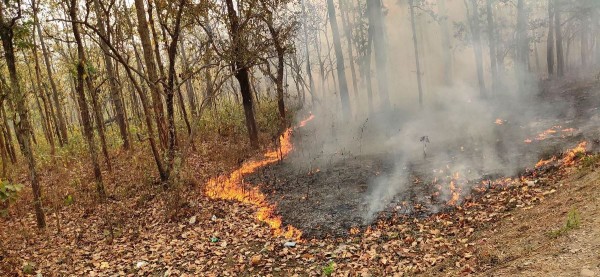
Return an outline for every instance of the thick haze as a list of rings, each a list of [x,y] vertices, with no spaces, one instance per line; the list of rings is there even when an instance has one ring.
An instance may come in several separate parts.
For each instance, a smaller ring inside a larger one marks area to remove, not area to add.
[[[540,103],[538,79],[545,78],[545,37],[536,42],[538,50],[534,48],[533,37],[536,32],[544,32],[544,26],[530,31],[530,70],[516,74],[514,51],[506,48],[514,39],[509,32],[517,22],[515,5],[495,3],[495,16],[503,25],[499,32],[503,42],[499,51],[508,51],[503,63],[504,73],[499,73],[497,95],[491,95],[491,79],[488,40],[485,30],[485,14],[481,13],[481,41],[485,82],[488,97],[480,97],[470,29],[466,17],[465,1],[446,1],[450,42],[452,84],[444,81],[444,49],[442,43],[443,30],[430,14],[417,9],[416,23],[424,91],[424,107],[419,108],[414,54],[408,1],[384,1],[387,48],[390,109],[383,109],[377,91],[378,72],[374,57],[371,65],[374,96],[374,112],[369,113],[366,88],[359,74],[359,87],[353,91],[346,45],[342,36],[346,65],[345,69],[353,111],[353,119],[342,120],[339,94],[330,75],[325,87],[320,87],[319,63],[314,44],[310,47],[313,72],[319,98],[322,104],[309,109],[316,117],[312,130],[306,132],[300,146],[304,154],[293,160],[296,166],[303,169],[325,168],[334,162],[349,158],[376,156],[389,159],[393,169],[371,180],[365,200],[366,206],[363,217],[369,221],[377,211],[381,211],[394,196],[406,191],[412,184],[412,171],[422,169],[424,164],[447,176],[458,173],[466,180],[474,180],[486,175],[512,176],[539,158],[536,151],[525,150],[529,146],[523,142],[525,138],[535,136],[538,131],[560,121],[568,107]],[[538,1],[528,1],[529,22],[545,18],[547,11]],[[328,65],[326,41],[321,34],[321,59]],[[429,139],[426,159],[423,152],[424,145],[420,138],[425,136]],[[438,7],[430,0],[426,7],[436,14]],[[331,49],[331,58],[335,67],[335,55]],[[462,192],[468,193],[471,188],[465,187]],[[485,10],[484,0],[479,8]],[[449,198],[450,192],[442,190]]]

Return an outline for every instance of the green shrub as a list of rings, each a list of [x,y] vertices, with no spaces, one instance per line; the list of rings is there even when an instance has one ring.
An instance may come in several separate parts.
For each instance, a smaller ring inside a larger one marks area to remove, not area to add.
[[[23,185],[19,184],[13,184],[9,182],[5,180],[0,182],[0,215],[5,216],[7,215],[7,209],[9,204],[13,202],[17,199],[20,192],[23,188]]]
[[[572,230],[575,229],[579,228],[581,221],[580,215],[576,208],[572,208],[569,212],[567,216],[567,219],[564,226],[557,230],[550,231],[548,235],[552,238],[556,238],[563,235]]]
[[[333,273],[335,269],[335,262],[331,261],[326,265],[328,266],[323,267],[322,272],[324,276],[331,276]]]

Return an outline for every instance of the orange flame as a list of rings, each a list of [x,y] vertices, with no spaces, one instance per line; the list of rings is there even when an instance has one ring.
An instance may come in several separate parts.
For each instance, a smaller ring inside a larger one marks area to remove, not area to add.
[[[539,168],[544,166],[552,162],[556,161],[556,157],[554,156],[551,158],[546,160],[542,159],[534,166],[537,168]]]
[[[563,166],[570,166],[574,164],[575,163],[575,159],[578,155],[583,154],[586,152],[587,141],[582,141],[584,142],[579,143],[576,147],[567,151],[562,160]]]
[[[497,125],[502,125],[504,124],[504,120],[503,120],[499,118],[497,119],[496,119],[494,123]]]
[[[304,127],[309,121],[313,120],[315,116],[312,113],[308,118],[300,122],[298,125],[299,128]]]
[[[287,226],[287,228],[282,228],[282,221],[280,216],[275,215],[275,205],[269,203],[266,196],[256,187],[250,189],[243,187],[243,176],[249,174],[256,172],[257,169],[275,163],[287,155],[294,149],[291,140],[292,128],[288,128],[280,137],[280,149],[276,149],[265,153],[263,158],[259,160],[246,162],[239,168],[235,170],[227,176],[219,176],[215,178],[211,178],[206,185],[206,194],[210,199],[234,200],[257,207],[256,218],[260,221],[267,223],[277,236],[281,235],[287,238],[295,239],[299,239],[302,235],[301,231],[292,226]],[[299,123],[299,127],[305,126],[308,121],[315,119],[313,114],[307,119]]]
[[[452,194],[451,193],[451,198],[448,202],[447,200],[447,205],[453,206],[457,205],[458,202],[460,198],[460,193],[455,184],[454,179],[452,182],[451,180],[449,187]]]
[[[451,194],[451,198],[446,203],[447,205],[451,206],[455,206],[460,203],[459,202],[461,194],[461,188],[456,186],[456,182],[458,182],[460,177],[460,176],[459,172],[457,172],[452,175],[452,180],[450,181],[449,188]]]

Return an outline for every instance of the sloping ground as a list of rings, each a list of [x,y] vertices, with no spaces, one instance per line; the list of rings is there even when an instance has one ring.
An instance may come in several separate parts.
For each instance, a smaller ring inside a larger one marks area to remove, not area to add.
[[[497,260],[497,264],[489,263],[490,268],[482,271],[483,276],[600,276],[600,170],[592,169],[577,173],[565,180],[560,182],[561,189],[552,197],[543,203],[531,209],[517,211],[502,221],[477,235],[479,255],[491,257]],[[560,235],[555,234],[557,230],[563,227],[574,210],[579,214],[580,226]]]
[[[397,217],[385,219],[369,230],[334,239],[317,239],[297,242],[296,247],[284,247],[285,239],[272,235],[270,227],[255,218],[256,207],[231,201],[214,201],[205,196],[203,183],[217,172],[229,172],[230,168],[216,163],[209,154],[235,155],[236,145],[226,145],[221,149],[211,149],[207,146],[190,157],[190,164],[183,174],[186,180],[194,180],[166,193],[154,186],[146,165],[151,164],[150,157],[119,155],[114,162],[116,169],[107,181],[112,197],[108,203],[100,205],[86,199],[83,194],[93,194],[93,178],[85,161],[68,165],[69,170],[60,169],[43,171],[45,194],[56,196],[46,205],[49,228],[44,232],[36,231],[28,190],[11,210],[11,217],[0,219],[0,276],[16,276],[40,273],[44,276],[316,276],[331,272],[336,276],[465,275],[470,274],[486,276],[566,276],[599,274],[598,227],[598,193],[596,189],[600,174],[594,170],[598,160],[577,155],[575,167],[548,168],[535,172],[523,180],[499,180],[466,199],[461,206],[425,218]],[[569,211],[576,209],[581,217],[581,226],[553,238],[548,234],[564,225]],[[65,203],[64,196],[81,191],[72,204]]]
[[[204,197],[201,186],[183,187],[181,203],[185,203],[186,215],[173,219],[165,218],[170,199],[159,194],[151,198],[129,199],[115,199],[104,205],[79,205],[66,207],[61,210],[61,234],[56,234],[57,227],[54,215],[49,215],[49,229],[44,233],[36,232],[32,214],[21,220],[4,220],[0,225],[0,275],[7,276],[41,273],[45,276],[73,275],[78,276],[257,276],[318,276],[330,271],[337,276],[391,276],[405,274],[452,275],[487,272],[494,276],[505,271],[500,265],[517,263],[522,243],[518,239],[502,241],[503,236],[511,233],[523,237],[537,229],[537,219],[524,214],[535,211],[544,214],[551,203],[561,203],[570,198],[590,197],[594,184],[591,180],[580,184],[590,190],[574,190],[576,179],[563,179],[581,169],[549,167],[546,171],[532,174],[531,180],[502,180],[477,193],[455,209],[425,218],[396,217],[381,222],[369,230],[342,238],[301,241],[294,247],[284,247],[285,239],[273,236],[269,227],[255,219],[255,207],[230,201],[215,201]],[[583,227],[555,240],[559,242],[593,226],[592,217],[580,207]],[[547,231],[560,227],[565,215],[553,216],[549,214]],[[530,229],[522,229],[510,218],[521,214],[524,221],[530,222]],[[589,243],[582,239],[583,244],[575,254],[589,253]],[[106,212],[116,219],[110,234]],[[574,270],[594,263],[594,259],[585,264],[573,261]],[[511,255],[502,255],[509,249],[514,249]],[[564,205],[563,210],[569,210],[572,205]],[[498,252],[492,252],[494,245],[498,245]],[[584,199],[576,203],[593,203]],[[544,232],[539,232],[540,239],[544,239]],[[579,155],[579,164],[584,163]],[[515,272],[506,271],[509,276]]]
[[[503,214],[501,220],[491,223],[475,233],[471,241],[475,244],[474,257],[478,262],[477,276],[600,276],[600,165],[596,163],[592,166],[572,170],[568,177],[552,181],[555,192],[537,205],[522,208]],[[465,274],[448,264],[426,270],[424,275],[439,276],[452,276]],[[570,228],[565,227],[569,219],[573,220],[575,214],[579,220],[579,224]],[[447,267],[453,268],[446,272]]]

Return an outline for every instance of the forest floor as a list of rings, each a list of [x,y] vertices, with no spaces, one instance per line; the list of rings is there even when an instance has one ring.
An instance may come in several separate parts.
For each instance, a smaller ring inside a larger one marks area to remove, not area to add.
[[[120,151],[112,154],[113,170],[103,169],[110,198],[105,204],[94,200],[93,178],[86,159],[71,158],[59,161],[64,167],[42,164],[40,172],[45,199],[48,228],[38,232],[32,212],[30,191],[26,190],[10,209],[8,216],[0,217],[0,276],[40,275],[45,276],[223,276],[400,276],[404,275],[443,276],[469,275],[498,276],[524,275],[529,276],[600,276],[600,190],[600,157],[592,154],[587,155],[580,149],[564,153],[545,165],[527,172],[524,177],[500,179],[476,189],[459,206],[422,217],[398,215],[382,219],[369,228],[350,232],[341,237],[309,238],[294,240],[274,235],[270,226],[256,218],[257,207],[235,201],[210,199],[205,192],[205,184],[212,176],[229,173],[242,160],[261,155],[243,148],[244,142],[230,138],[205,136],[197,145],[197,150],[188,157],[177,185],[166,193],[155,183],[149,166],[152,162],[145,148],[130,153]],[[25,183],[27,174],[20,170],[15,181]],[[268,145],[269,136],[261,139]]]

